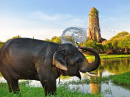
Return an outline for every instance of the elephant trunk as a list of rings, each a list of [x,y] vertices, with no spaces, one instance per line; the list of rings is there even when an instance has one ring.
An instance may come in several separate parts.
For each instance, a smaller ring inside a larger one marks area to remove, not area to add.
[[[79,46],[78,48],[83,50],[90,51],[95,57],[95,61],[93,63],[89,63],[87,59],[85,58],[83,65],[80,67],[80,71],[84,73],[87,72],[92,71],[98,68],[98,67],[100,63],[100,57],[97,51],[91,48],[87,47],[83,47]]]

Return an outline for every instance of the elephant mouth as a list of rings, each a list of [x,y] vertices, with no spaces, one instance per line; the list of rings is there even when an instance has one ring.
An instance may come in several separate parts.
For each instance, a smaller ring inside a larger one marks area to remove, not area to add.
[[[61,75],[66,76],[75,76],[79,78],[81,81],[81,75],[79,70],[77,70],[73,72],[74,71],[70,71],[60,70],[62,71]]]
[[[77,73],[77,77],[81,80],[81,76],[80,71]]]

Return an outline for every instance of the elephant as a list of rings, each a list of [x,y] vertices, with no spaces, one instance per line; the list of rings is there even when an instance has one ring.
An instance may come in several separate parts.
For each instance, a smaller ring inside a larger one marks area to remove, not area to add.
[[[80,78],[81,80],[81,77],[80,72],[84,72],[83,73],[92,71],[98,68],[98,67],[100,63],[100,57],[97,51],[93,49],[88,47],[84,47],[80,46],[78,47],[70,43],[59,44],[57,43],[45,41],[37,39],[25,38],[16,38],[8,41],[1,47],[0,52],[0,71],[3,76],[7,81],[8,86],[9,88],[9,92],[19,93],[20,89],[18,84],[18,80],[20,79],[31,80],[39,80],[44,89],[45,93],[45,95],[50,94],[54,94],[56,91],[56,80],[60,75],[67,76],[65,75],[72,76],[76,76]],[[95,57],[95,61],[91,63],[90,64],[84,55],[80,50],[86,50],[91,52]]]

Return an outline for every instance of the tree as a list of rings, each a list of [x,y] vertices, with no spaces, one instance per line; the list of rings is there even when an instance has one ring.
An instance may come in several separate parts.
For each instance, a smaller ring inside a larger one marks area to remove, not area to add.
[[[60,37],[54,36],[53,35],[52,39],[47,39],[44,41],[49,41],[57,43],[61,43],[61,41]]]
[[[127,48],[126,47],[130,48],[130,34],[126,35],[124,38],[123,36],[122,42],[123,48]]]
[[[115,38],[122,38],[128,34],[130,34],[126,31],[121,31],[123,32],[120,32],[109,40],[113,40]]]
[[[20,37],[22,36],[18,35],[16,36],[15,36],[7,40],[8,42],[8,40],[18,38],[22,38]]]
[[[61,41],[60,37],[55,36],[50,40],[53,42],[57,43],[61,43]]]
[[[4,42],[0,42],[0,48],[3,46]]]
[[[129,46],[128,42],[130,41],[129,38],[130,40],[129,33],[127,31],[124,31],[120,32],[116,35],[106,42],[104,46],[105,46],[106,49],[116,49],[116,50],[120,48],[120,49],[124,49],[128,44]]]
[[[21,38],[21,37],[22,36],[18,35],[13,37],[10,39]]]
[[[112,45],[113,50],[114,49],[118,49],[118,42],[122,39],[118,38],[115,38],[111,41]]]
[[[45,41],[52,41],[49,39],[45,39]]]
[[[118,42],[118,46],[117,44],[118,48],[123,49],[123,40],[121,38]]]
[[[108,49],[112,49],[112,42],[110,40],[106,42],[105,45],[104,44],[106,51]]]
[[[89,40],[88,40],[84,43],[83,44],[84,47],[90,47],[94,49],[96,48],[96,44],[97,42],[91,39]]]
[[[104,51],[104,47],[103,47],[102,43],[96,43],[95,49],[98,51]]]

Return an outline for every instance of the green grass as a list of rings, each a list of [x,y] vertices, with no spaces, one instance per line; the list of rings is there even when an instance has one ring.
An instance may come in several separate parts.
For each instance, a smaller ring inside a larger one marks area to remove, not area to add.
[[[117,75],[112,78],[112,82],[113,82],[119,85],[126,85],[130,86],[130,71],[119,75]]]
[[[39,97],[44,96],[44,93],[43,88],[42,88],[28,87],[24,85],[21,85],[20,83],[20,93],[21,94],[17,95],[12,92],[13,93],[9,93],[7,84],[3,83],[1,83],[0,86],[0,97],[20,97],[18,96],[23,97]]]
[[[119,54],[107,55],[100,54],[100,58],[103,59],[118,58],[130,58],[130,54],[121,54],[123,55]],[[86,58],[91,59],[93,59],[96,58],[92,55],[87,55]]]
[[[41,86],[40,88],[36,87],[30,87],[26,86],[27,83],[26,82],[22,82],[21,84],[20,82],[20,94],[17,95],[13,93],[9,93],[8,91],[8,87],[6,83],[0,83],[0,97],[45,97],[44,93],[44,90]],[[58,87],[56,93],[56,95],[47,95],[46,97],[101,97],[101,94],[96,95],[94,94],[86,93],[82,93],[77,90],[79,89],[74,89],[76,88],[70,90],[69,87],[61,85],[61,86]]]

